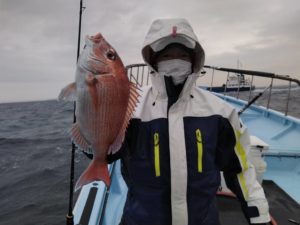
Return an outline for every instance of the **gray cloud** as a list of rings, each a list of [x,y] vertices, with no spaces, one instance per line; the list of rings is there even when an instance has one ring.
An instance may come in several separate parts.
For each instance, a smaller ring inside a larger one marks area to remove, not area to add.
[[[296,0],[250,0],[231,0],[223,1],[213,0],[209,1],[199,0],[160,0],[144,1],[138,0],[124,1],[116,0],[110,1],[84,0],[85,10],[83,14],[82,29],[82,43],[84,40],[84,36],[102,32],[105,37],[118,51],[125,64],[141,62],[140,50],[146,33],[153,19],[165,17],[185,17],[190,21],[202,44],[206,51],[207,64],[228,67],[236,67],[237,60],[240,60],[247,69],[254,69],[285,74],[289,74],[300,77],[298,61],[300,57],[300,46],[299,42],[300,32],[300,2]],[[0,102],[8,101],[33,100],[55,98],[63,86],[73,81],[76,61],[79,0],[66,0],[62,1],[30,0],[23,1],[9,0],[0,0],[0,26],[1,30],[0,41],[0,83],[1,93]]]

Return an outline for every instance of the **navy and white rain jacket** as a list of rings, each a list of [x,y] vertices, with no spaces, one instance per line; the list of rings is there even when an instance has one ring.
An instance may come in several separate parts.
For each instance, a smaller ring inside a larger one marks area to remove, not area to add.
[[[249,138],[246,128],[241,123],[235,110],[222,100],[208,92],[197,87],[196,82],[200,70],[204,62],[204,52],[188,22],[183,19],[165,19],[155,21],[146,37],[145,43],[142,53],[147,64],[153,68],[152,59],[154,51],[169,43],[176,42],[193,46],[195,53],[193,68],[194,73],[189,75],[178,98],[174,103],[170,104],[170,97],[167,92],[165,78],[154,71],[151,75],[152,85],[142,88],[142,95],[138,106],[127,130],[126,139],[120,152],[122,163],[122,174],[128,186],[128,194],[124,210],[123,221],[127,225],[219,225],[218,211],[213,202],[220,183],[220,171],[223,171],[227,186],[236,194],[241,202],[243,211],[251,223],[264,223],[269,221],[268,205],[262,188],[256,180],[254,167],[247,160],[247,154],[249,143]]]

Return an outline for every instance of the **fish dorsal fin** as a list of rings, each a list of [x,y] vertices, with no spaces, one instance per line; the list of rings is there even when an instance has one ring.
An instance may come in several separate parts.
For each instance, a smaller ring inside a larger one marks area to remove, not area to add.
[[[71,131],[71,136],[72,140],[77,147],[83,151],[89,154],[93,154],[91,146],[88,142],[83,136],[80,131],[79,127],[77,123],[75,123],[72,128]]]
[[[58,99],[64,101],[76,101],[76,83],[74,82],[70,84],[63,88],[60,93]]]
[[[117,152],[120,149],[125,137],[125,133],[130,120],[133,113],[138,102],[138,98],[140,95],[137,90],[138,90],[136,84],[130,83],[130,91],[128,103],[126,113],[125,115],[123,124],[113,144],[110,145],[109,149],[108,154],[113,154]]]

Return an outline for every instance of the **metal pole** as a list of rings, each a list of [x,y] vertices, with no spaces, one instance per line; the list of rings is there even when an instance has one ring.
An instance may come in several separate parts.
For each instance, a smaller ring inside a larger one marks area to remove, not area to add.
[[[137,85],[139,85],[139,76],[140,78],[139,74],[140,76],[139,72],[140,66],[138,66],[136,72],[137,70],[136,75],[137,81]]]
[[[141,86],[145,85],[144,84],[144,68],[146,67],[142,66],[142,77]]]
[[[269,109],[269,105],[270,105],[272,90],[274,77],[273,79],[272,77],[271,81],[269,95],[267,105],[267,109]]]
[[[72,210],[73,210],[73,202],[74,182],[74,171],[75,151],[76,145],[72,142],[71,162],[70,175],[69,197],[69,206],[68,213],[66,216],[66,224],[69,225],[74,225],[74,218]],[[78,38],[77,51],[77,63],[78,61],[80,52],[80,48],[81,30],[81,22],[83,7],[83,0],[80,0],[79,20]],[[73,123],[77,122],[76,121],[76,117],[75,113],[76,107],[76,102],[74,102],[73,119]]]
[[[253,81],[254,77],[252,74],[250,86],[250,90],[248,100],[249,102],[252,94]]]
[[[238,74],[238,88],[236,96],[237,99],[239,99],[240,86],[241,78],[241,74]]]
[[[147,86],[149,83],[150,71],[149,67],[147,67],[148,71],[147,76]]]
[[[291,81],[289,81],[289,86],[287,100],[285,111],[285,116],[289,115],[288,114],[289,102],[290,98],[291,86]]]
[[[214,78],[214,73],[215,69],[212,70],[212,75],[210,87],[210,91],[212,91],[212,89]]]
[[[225,96],[226,94],[228,82],[229,76],[229,71],[227,74],[226,81],[224,89],[224,91],[223,95]]]

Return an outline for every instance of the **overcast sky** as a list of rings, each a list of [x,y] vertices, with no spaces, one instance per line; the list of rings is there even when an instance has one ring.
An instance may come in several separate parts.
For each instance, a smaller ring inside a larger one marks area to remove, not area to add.
[[[82,44],[85,35],[92,35],[100,31],[104,36],[118,52],[125,64],[142,62],[140,51],[144,37],[152,21],[157,18],[184,17],[191,23],[206,53],[206,64],[210,65],[236,68],[238,59],[242,64],[244,69],[258,70],[280,74],[287,74],[300,79],[300,0],[126,0],[109,0],[84,0],[85,9],[82,19]],[[77,45],[79,5],[80,0],[0,0],[0,102],[7,102],[52,99],[56,98],[61,88],[74,81]]]

